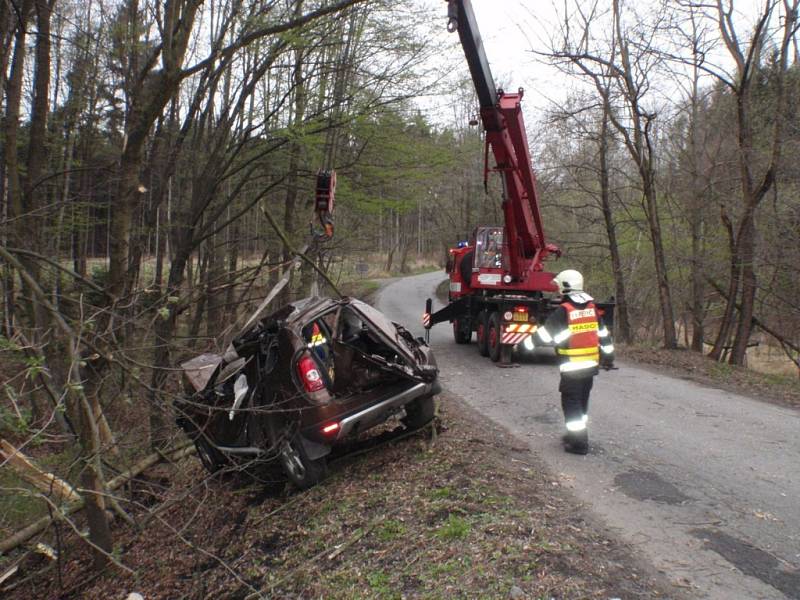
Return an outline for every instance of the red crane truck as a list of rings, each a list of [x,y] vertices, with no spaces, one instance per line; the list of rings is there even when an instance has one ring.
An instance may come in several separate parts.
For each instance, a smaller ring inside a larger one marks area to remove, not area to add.
[[[555,275],[544,270],[544,260],[551,255],[561,256],[558,246],[546,242],[521,106],[523,89],[512,94],[496,88],[485,53],[470,0],[448,0],[448,32],[458,32],[479,101],[481,122],[485,133],[484,168],[484,184],[491,170],[501,174],[503,193],[502,205],[505,226],[478,226],[467,244],[450,250],[447,265],[449,277],[449,304],[441,310],[431,314],[432,300],[427,301],[423,322],[427,330],[438,322],[451,321],[456,343],[469,343],[475,330],[479,353],[503,364],[509,364],[513,347],[522,343],[530,346],[529,338],[555,307],[551,294],[558,291],[552,281]],[[489,167],[489,150],[496,165]]]

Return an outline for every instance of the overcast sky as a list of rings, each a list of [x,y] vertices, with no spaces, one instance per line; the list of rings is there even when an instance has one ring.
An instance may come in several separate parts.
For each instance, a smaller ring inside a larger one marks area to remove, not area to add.
[[[533,45],[539,45],[543,51],[545,46],[538,32],[533,31],[532,22],[539,21],[543,30],[554,23],[556,13],[549,1],[497,0],[471,0],[489,61],[497,85],[502,85],[513,91],[520,87],[525,88],[524,108],[528,122],[548,106],[551,94],[563,99],[567,87],[557,84],[558,75],[555,69],[537,62],[531,50]],[[457,34],[446,33],[447,15],[447,3],[443,0],[420,0],[437,18],[438,31],[444,52],[455,53],[453,57],[442,56],[443,60],[453,58],[453,62],[446,60],[453,70],[461,70],[458,76],[469,76],[468,68],[458,42]],[[531,10],[536,5],[536,18],[532,17]],[[446,106],[439,108],[446,113]]]
[[[559,12],[563,14],[564,6],[562,0],[491,0],[471,0],[486,51],[496,83],[512,91],[522,86],[525,90],[523,105],[527,124],[531,124],[540,119],[547,110],[562,103],[571,89],[575,89],[578,83],[537,58],[533,51],[544,52],[548,51],[548,38],[559,28]],[[460,75],[468,75],[467,66],[459,46],[452,46],[457,40],[457,34],[446,34],[447,6],[445,0],[418,0],[435,15],[444,53],[455,54],[456,62],[450,64],[449,68]],[[737,28],[742,39],[746,39],[756,16],[763,7],[764,0],[734,0]],[[649,5],[656,9],[659,0],[639,0],[628,2],[629,6],[641,10]],[[436,109],[437,99],[431,99],[431,112],[446,111],[446,98],[441,98]],[[715,55],[718,63],[731,64],[726,54],[721,50]],[[677,89],[674,83],[663,82],[663,89]],[[666,92],[664,97],[677,96],[674,92]]]

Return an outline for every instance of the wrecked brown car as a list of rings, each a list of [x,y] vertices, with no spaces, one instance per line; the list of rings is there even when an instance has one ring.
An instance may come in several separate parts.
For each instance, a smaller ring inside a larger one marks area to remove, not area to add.
[[[252,470],[280,466],[285,476],[301,489],[315,485],[326,473],[326,457],[333,447],[398,414],[409,429],[417,429],[434,417],[434,395],[441,390],[436,363],[429,346],[374,308],[358,300],[347,298],[337,300],[316,297],[297,301],[252,324],[234,340],[224,356],[205,354],[183,364],[187,392],[178,405],[178,423],[195,442],[200,459],[211,473],[230,466]]]

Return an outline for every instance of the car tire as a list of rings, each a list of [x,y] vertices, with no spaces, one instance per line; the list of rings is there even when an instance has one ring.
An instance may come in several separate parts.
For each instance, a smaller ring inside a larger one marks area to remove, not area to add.
[[[435,401],[433,395],[415,399],[405,406],[406,415],[402,420],[403,424],[410,430],[415,430],[420,428],[429,423],[435,417]]]
[[[467,319],[457,319],[459,318],[453,320],[453,330],[455,342],[458,344],[466,344],[470,343],[472,334],[469,322]]]
[[[314,460],[310,459],[299,436],[295,435],[289,440],[283,442],[279,457],[280,464],[288,479],[298,488],[302,490],[311,488],[322,480],[327,473],[327,463],[324,457]]]
[[[487,343],[490,359],[494,362],[500,361],[502,344],[501,343],[502,336],[500,322],[500,318],[498,312],[492,312],[488,321],[488,338]]]
[[[481,311],[478,316],[478,319],[476,335],[476,340],[478,351],[481,356],[489,356],[488,337],[488,320],[486,311]]]
[[[212,475],[217,473],[225,467],[229,465],[229,461],[225,455],[214,447],[208,440],[201,436],[195,439],[194,442],[198,456],[205,469]]]

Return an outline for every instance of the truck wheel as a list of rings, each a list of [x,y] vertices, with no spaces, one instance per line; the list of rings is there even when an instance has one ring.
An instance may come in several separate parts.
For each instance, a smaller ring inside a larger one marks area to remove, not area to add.
[[[488,337],[488,320],[486,311],[481,311],[478,316],[476,336],[478,351],[481,356],[489,356]]]
[[[498,312],[492,312],[488,321],[488,347],[490,359],[494,362],[498,362],[500,359],[502,343],[501,345],[502,334],[501,331],[500,318]]]
[[[286,475],[293,484],[301,490],[310,488],[317,484],[325,477],[327,470],[325,457],[315,460],[310,459],[298,435],[295,435],[291,440],[287,440],[282,444],[279,458],[282,467]]]
[[[459,318],[453,320],[453,330],[455,342],[458,344],[466,344],[470,342],[472,334],[470,321],[466,319],[457,319]]]
[[[412,401],[405,406],[406,415],[402,420],[403,424],[410,430],[415,430],[420,428],[428,423],[434,418],[435,412],[435,402],[433,396],[426,396]]]

